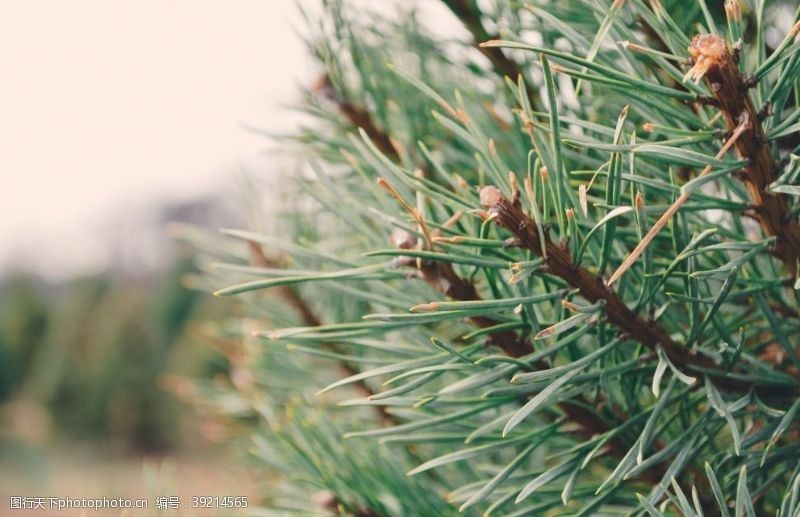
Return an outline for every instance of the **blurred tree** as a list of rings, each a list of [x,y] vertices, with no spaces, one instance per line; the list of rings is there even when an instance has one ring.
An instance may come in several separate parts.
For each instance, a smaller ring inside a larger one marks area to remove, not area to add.
[[[16,274],[11,276],[0,289],[0,351],[0,402],[7,399],[18,385],[29,373],[33,358],[42,347],[47,330],[48,312],[43,296],[31,280],[23,275]]]

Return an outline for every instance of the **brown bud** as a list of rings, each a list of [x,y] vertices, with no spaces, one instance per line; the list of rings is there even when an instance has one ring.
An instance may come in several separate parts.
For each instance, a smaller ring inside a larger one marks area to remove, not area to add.
[[[488,207],[492,207],[496,205],[500,202],[505,199],[504,195],[502,193],[499,189],[491,185],[483,187],[480,191],[480,202],[481,206]]]
[[[339,503],[335,495],[331,491],[325,490],[316,493],[312,495],[312,500],[315,505],[320,508],[328,510],[336,510]]]
[[[402,249],[412,249],[416,246],[417,242],[417,238],[408,232],[404,230],[398,228],[393,231],[390,237],[389,241],[395,248]]]
[[[712,67],[718,66],[726,57],[728,53],[725,40],[718,36],[713,34],[697,34],[692,40],[688,50],[694,60],[694,64],[684,77],[684,81],[690,79],[699,82]]]

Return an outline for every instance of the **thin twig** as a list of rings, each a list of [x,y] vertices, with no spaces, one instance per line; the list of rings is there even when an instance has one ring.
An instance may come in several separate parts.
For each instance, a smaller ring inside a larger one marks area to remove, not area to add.
[[[635,262],[661,230],[690,197],[691,192],[685,191],[679,196],[671,206],[667,209],[634,249],[624,260],[622,263],[606,282],[609,287],[624,274]],[[717,160],[721,159],[736,142],[739,138],[750,126],[751,122],[745,112],[745,115],[737,127],[732,135],[725,143],[715,157]],[[704,177],[712,171],[712,165],[707,165],[697,177]]]

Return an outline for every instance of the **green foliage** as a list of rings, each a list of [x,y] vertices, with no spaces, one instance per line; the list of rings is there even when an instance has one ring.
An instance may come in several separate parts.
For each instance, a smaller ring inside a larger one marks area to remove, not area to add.
[[[501,515],[718,515],[797,515],[800,472],[798,434],[800,315],[794,286],[798,259],[796,180],[800,52],[782,21],[799,19],[784,3],[726,1],[727,10],[702,2],[571,0],[528,4],[443,1],[462,22],[483,55],[428,30],[417,12],[390,21],[330,2],[309,46],[327,74],[306,96],[303,108],[318,119],[296,138],[309,159],[308,173],[287,181],[273,234],[234,229],[217,238],[186,227],[182,236],[198,245],[201,264],[213,260],[197,287],[242,298],[245,317],[208,325],[218,338],[237,340],[231,390],[208,385],[198,399],[254,424],[258,456],[277,480],[268,507],[313,513],[305,487],[331,496],[315,509],[360,515],[436,515],[461,511]],[[717,48],[692,39],[697,33],[736,38]],[[649,242],[640,255],[624,261],[640,242]],[[616,270],[621,279],[609,287],[604,283]],[[719,152],[726,138],[736,151]]]
[[[181,286],[180,278],[193,269],[193,262],[185,257],[176,261],[154,281],[133,280],[118,274],[99,274],[70,280],[58,285],[23,276],[11,277],[0,293],[0,395],[7,406],[8,427],[13,427],[15,407],[42,412],[48,417],[41,422],[45,429],[31,430],[30,435],[63,440],[80,439],[106,440],[123,449],[149,451],[175,446],[184,436],[179,402],[163,390],[162,379],[166,374],[196,374],[204,361],[203,354],[185,352],[188,345],[184,332],[191,319],[212,317],[212,313],[202,310],[198,294]],[[21,437],[7,432],[3,438],[28,438],[26,429]]]

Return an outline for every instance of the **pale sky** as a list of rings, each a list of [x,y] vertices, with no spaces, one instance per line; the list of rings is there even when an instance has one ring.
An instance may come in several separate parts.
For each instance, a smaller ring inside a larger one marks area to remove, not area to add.
[[[275,144],[263,136],[242,129],[246,125],[272,132],[292,133],[300,117],[283,106],[299,101],[298,84],[312,84],[320,72],[297,32],[307,31],[293,0],[0,0],[0,233],[0,274],[18,266],[57,278],[96,269],[111,261],[109,237],[139,249],[134,236],[138,219],[167,201],[187,201],[216,191],[235,200],[244,172],[254,179],[265,178],[288,163],[267,152]],[[388,16],[412,2],[427,12],[423,18],[431,31],[452,36],[464,29],[438,0],[347,0],[359,8],[381,9]],[[321,0],[299,0],[307,12],[319,15]]]
[[[298,19],[293,0],[0,0],[0,178],[0,272],[13,263],[81,271],[106,261],[104,244],[110,216],[155,200],[186,199],[216,189],[235,190],[237,175],[243,168],[261,174],[269,170],[268,141],[241,129],[242,123],[274,130],[291,130],[292,118],[279,105],[297,100],[296,85],[313,77],[315,70],[289,20]]]

